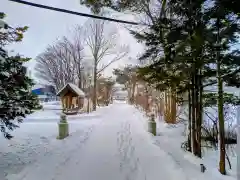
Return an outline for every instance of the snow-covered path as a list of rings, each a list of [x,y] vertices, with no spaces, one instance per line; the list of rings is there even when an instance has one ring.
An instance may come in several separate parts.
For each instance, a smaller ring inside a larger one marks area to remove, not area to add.
[[[97,126],[86,131],[84,135],[78,136],[77,132],[70,137],[66,139],[64,145],[45,156],[40,158],[38,162],[26,168],[26,169],[16,176],[9,178],[9,180],[67,180],[65,179],[74,180],[144,180],[157,180],[161,179],[166,180],[174,180],[179,179],[183,180],[187,179],[183,171],[178,166],[171,156],[166,153],[157,146],[153,144],[151,136],[145,131],[142,121],[138,120],[137,110],[129,105],[122,103],[116,103],[105,111],[101,121]]]

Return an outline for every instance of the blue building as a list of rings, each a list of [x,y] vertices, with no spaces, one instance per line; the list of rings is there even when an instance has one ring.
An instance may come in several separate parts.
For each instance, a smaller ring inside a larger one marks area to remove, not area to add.
[[[32,93],[36,94],[41,102],[45,102],[50,101],[57,100],[56,92],[54,87],[49,85],[39,85],[41,86],[37,85],[39,86],[34,86],[32,90]]]

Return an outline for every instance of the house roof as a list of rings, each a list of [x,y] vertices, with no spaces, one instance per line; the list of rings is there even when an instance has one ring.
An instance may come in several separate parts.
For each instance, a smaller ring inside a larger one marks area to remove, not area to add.
[[[32,90],[44,88],[45,86],[44,85],[36,84],[32,87]]]
[[[64,95],[67,91],[65,90],[70,89],[72,92],[81,97],[85,97],[85,93],[79,88],[75,85],[71,83],[66,84],[62,89],[61,89],[57,92],[57,96],[60,96],[58,95],[63,94]]]

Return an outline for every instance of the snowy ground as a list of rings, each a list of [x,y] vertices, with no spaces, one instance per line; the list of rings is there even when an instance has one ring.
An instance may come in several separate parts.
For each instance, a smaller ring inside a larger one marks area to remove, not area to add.
[[[62,142],[56,139],[58,134],[57,123],[60,118],[60,106],[59,102],[51,102],[43,104],[44,109],[36,112],[28,116],[24,121],[24,123],[20,124],[20,128],[13,131],[12,134],[15,137],[11,140],[6,140],[1,135],[0,139],[1,143],[0,152],[0,180],[6,180],[8,174],[16,174],[22,171],[24,167],[33,163],[38,159],[38,156],[49,153],[57,146],[61,146]],[[89,131],[101,120],[100,113],[94,113],[90,114],[86,114],[75,116],[69,118],[70,133],[73,137],[75,133],[83,139]]]
[[[158,147],[152,143],[151,137],[145,130],[142,122],[138,120],[137,110],[130,106],[123,103],[117,103],[105,109],[102,109],[101,115],[102,114],[101,120],[95,127],[84,130],[87,133],[75,133],[70,137],[53,146],[52,144],[49,153],[43,153],[39,156],[37,161],[33,164],[26,166],[26,168],[16,175],[9,175],[7,179],[14,180],[41,180],[44,173],[44,180],[60,180],[67,179],[76,180],[80,177],[84,180],[109,180],[143,180],[147,179],[152,180],[158,179],[161,177],[166,180],[171,179],[175,179],[182,177],[181,179],[186,179],[185,174],[182,170],[177,167],[174,160]]]
[[[212,149],[208,149],[204,148],[202,152],[203,152],[203,158],[201,159],[197,158],[191,154],[181,149],[181,143],[185,141],[186,139],[183,134],[183,127],[180,126],[182,125],[172,126],[161,122],[158,124],[158,128],[159,136],[154,137],[157,145],[171,156],[189,177],[193,177],[200,172],[200,164],[204,164],[207,169],[204,175],[209,179],[236,179],[236,168],[237,166],[236,153],[234,149],[229,149],[228,154],[230,158],[232,168],[230,171],[228,164],[226,166],[228,174],[227,176],[223,176],[218,172],[218,168],[219,152]]]
[[[44,174],[44,180],[63,180],[67,179],[72,180],[147,180],[174,180],[178,179],[182,180],[223,179],[229,180],[235,178],[228,176],[222,176],[216,172],[217,167],[213,167],[207,164],[207,173],[200,173],[200,165],[201,161],[194,158],[187,153],[182,151],[179,147],[182,139],[180,128],[169,127],[159,123],[157,129],[161,132],[160,136],[154,137],[147,133],[146,118],[135,108],[122,102],[117,102],[109,107],[102,108],[90,115],[80,115],[69,118],[71,136],[62,141],[56,140],[57,132],[57,123],[60,111],[59,104],[52,104],[44,105],[44,111],[40,111],[28,117],[18,130],[14,132],[15,138],[9,141],[3,139],[1,143],[0,168],[1,175],[0,180],[41,180]],[[4,172],[9,174],[4,176]]]

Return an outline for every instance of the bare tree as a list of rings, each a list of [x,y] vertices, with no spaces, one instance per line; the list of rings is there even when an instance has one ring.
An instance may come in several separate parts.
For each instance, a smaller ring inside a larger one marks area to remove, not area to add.
[[[93,110],[96,110],[97,98],[97,85],[96,83],[98,75],[102,72],[113,63],[123,58],[128,54],[128,50],[129,50],[128,46],[118,46],[117,41],[118,34],[116,30],[115,29],[111,29],[111,26],[105,22],[100,20],[90,19],[86,24],[85,36],[86,36],[85,42],[90,51],[91,57],[93,61],[93,79],[94,83],[93,92],[94,90],[93,97]],[[106,63],[104,63],[103,59],[109,59],[111,60]],[[109,32],[108,31],[109,29],[113,31]]]
[[[72,69],[77,77],[77,81],[79,88],[83,89],[84,76],[84,72],[83,74],[84,69],[83,62],[83,46],[81,41],[82,41],[78,36],[77,32],[75,35],[77,37],[72,41],[71,42],[68,38],[64,37],[63,40],[58,44],[62,47],[61,48],[65,50],[65,55],[67,55],[67,57],[71,62],[73,67],[72,68],[74,69]]]
[[[83,57],[82,52],[83,48],[82,44],[78,40],[80,39],[75,39],[74,41],[70,41],[68,38],[64,37],[62,39],[55,44],[50,46],[42,53],[37,57],[37,67],[36,65],[37,76],[50,83],[56,86],[57,91],[67,83],[70,82],[76,83],[78,81],[80,87],[82,87],[81,81],[82,79],[82,69],[83,71],[82,61]]]
[[[72,44],[69,40],[71,46],[73,58],[74,63],[76,66],[76,71],[78,79],[78,84],[79,88],[83,89],[86,83],[86,78],[87,74],[83,72],[87,71],[86,67],[86,63],[84,63],[84,52],[83,54],[84,46],[84,39],[83,28],[80,26],[76,26],[74,34]]]

